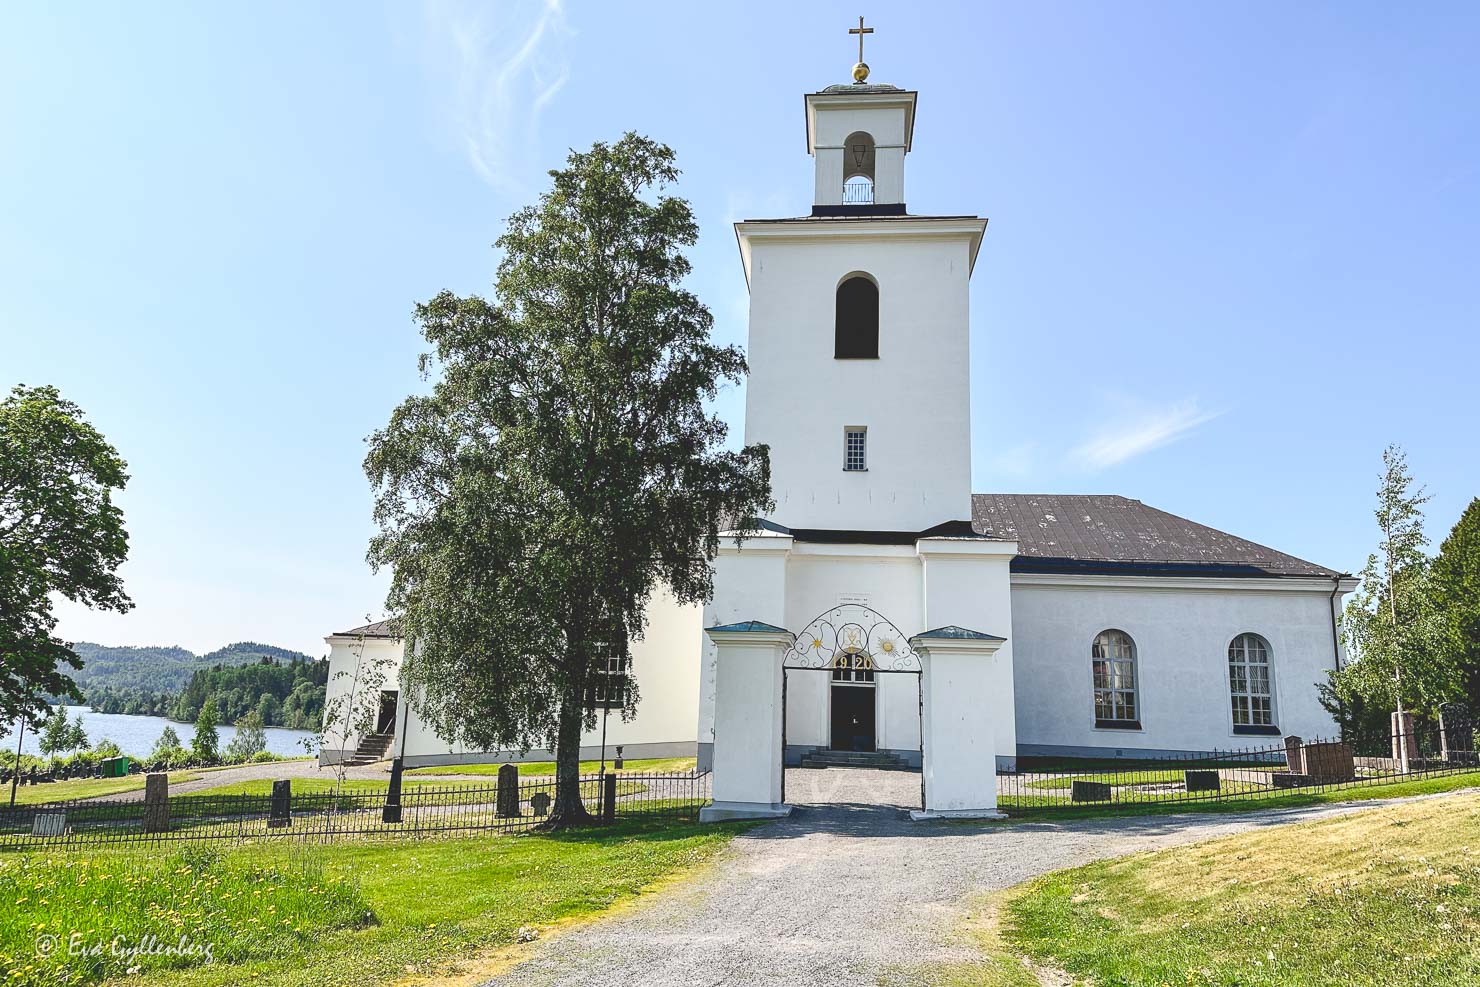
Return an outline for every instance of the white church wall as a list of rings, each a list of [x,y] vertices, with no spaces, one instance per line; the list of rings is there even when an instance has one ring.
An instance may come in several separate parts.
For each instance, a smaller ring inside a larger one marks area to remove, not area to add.
[[[848,231],[846,223],[818,223],[818,237],[773,233],[756,224],[740,224],[749,241],[751,301],[745,441],[769,443],[776,521],[789,527],[919,531],[944,521],[970,517],[968,290],[974,225],[933,237],[899,234],[906,222],[865,236]],[[879,359],[834,359],[835,292],[840,281],[853,272],[866,272],[878,282],[880,297]],[[868,466],[866,471],[843,471],[844,426],[866,426]]]
[[[1017,574],[1011,590],[1019,753],[1025,754],[1084,753],[1115,756],[1117,751],[1204,751],[1276,744],[1280,737],[1234,734],[1229,695],[1227,649],[1234,636],[1251,631],[1270,643],[1276,722],[1282,735],[1334,737],[1337,725],[1319,704],[1316,687],[1334,663],[1330,583],[1286,580],[1229,581]],[[1129,634],[1135,644],[1142,730],[1095,729],[1091,645],[1098,632],[1114,628]]]
[[[757,620],[786,628],[786,557],[794,541],[790,537],[767,534],[745,539],[738,548],[732,540],[723,541],[715,561],[714,598],[703,610],[702,626],[706,628],[748,620]],[[715,665],[717,655],[714,642],[702,633],[694,649],[700,668],[697,726],[699,768],[706,769],[711,765],[714,728]]]
[[[1019,739],[1017,727],[1018,708],[1015,693],[1014,601],[1010,587],[1010,564],[1017,551],[1016,543],[1003,541],[931,539],[917,543],[923,566],[924,611],[922,631],[953,625],[1008,639],[989,656],[983,654],[979,659],[992,665],[989,683],[982,693],[979,716],[993,724],[994,747],[999,766],[1012,769]]]

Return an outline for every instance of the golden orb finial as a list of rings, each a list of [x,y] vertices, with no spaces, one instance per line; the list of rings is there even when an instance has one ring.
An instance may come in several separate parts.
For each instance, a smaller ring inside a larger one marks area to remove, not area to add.
[[[868,65],[864,62],[863,55],[864,35],[874,33],[874,29],[865,27],[864,17],[860,16],[858,28],[850,28],[848,33],[858,35],[859,47],[858,61],[852,69],[852,74],[855,84],[863,84],[867,78],[870,70]]]

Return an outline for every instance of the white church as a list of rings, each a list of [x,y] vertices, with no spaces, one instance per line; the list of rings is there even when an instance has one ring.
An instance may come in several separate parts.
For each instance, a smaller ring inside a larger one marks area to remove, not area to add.
[[[713,768],[714,817],[784,815],[783,767],[811,759],[906,765],[923,769],[925,815],[993,815],[996,770],[1013,770],[1019,756],[1106,757],[1231,749],[1274,742],[1280,735],[1333,736],[1336,726],[1318,702],[1317,684],[1343,659],[1336,618],[1356,579],[1117,495],[972,494],[968,288],[988,220],[972,215],[924,216],[907,211],[905,169],[914,134],[917,92],[869,82],[861,56],[852,82],[805,95],[807,146],[815,164],[814,204],[808,216],[743,221],[734,225],[750,300],[744,442],[769,444],[775,509],[758,534],[724,541],[709,606],[680,606],[662,594],[651,600],[647,635],[632,645],[632,668],[643,698],[633,721],[610,714],[584,739],[583,758],[697,755],[700,768]],[[513,753],[452,747],[423,724],[395,685],[401,645],[381,624],[331,634],[331,700],[370,654],[390,668],[375,734],[365,737],[326,731],[324,760],[390,751],[409,766],[510,760]]]

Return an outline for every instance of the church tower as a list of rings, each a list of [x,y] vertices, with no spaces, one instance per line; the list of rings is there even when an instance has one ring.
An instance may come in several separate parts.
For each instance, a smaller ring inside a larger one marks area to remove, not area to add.
[[[917,93],[868,81],[861,53],[852,84],[834,85],[805,96],[807,149],[815,164],[814,203],[808,217],[740,221],[735,227],[750,295],[745,442],[769,445],[776,510],[771,520],[787,528],[877,532],[919,532],[971,517],[970,385],[968,284],[987,221],[973,216],[917,216],[906,209],[905,164],[913,139]]]

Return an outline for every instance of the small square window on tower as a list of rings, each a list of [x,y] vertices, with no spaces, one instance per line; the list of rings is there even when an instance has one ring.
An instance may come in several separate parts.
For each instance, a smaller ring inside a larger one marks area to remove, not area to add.
[[[844,471],[865,471],[867,467],[866,440],[866,428],[861,426],[846,426],[845,431],[845,448]]]

